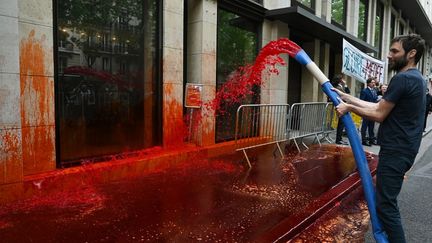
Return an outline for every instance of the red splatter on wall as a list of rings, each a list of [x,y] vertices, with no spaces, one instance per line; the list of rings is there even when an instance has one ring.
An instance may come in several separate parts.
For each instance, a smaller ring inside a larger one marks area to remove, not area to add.
[[[24,172],[25,175],[55,169],[55,149],[54,145],[55,141],[54,122],[54,83],[52,78],[48,77],[45,63],[46,57],[51,58],[52,50],[48,52],[44,46],[46,39],[43,34],[40,39],[36,38],[35,32],[33,29],[29,34],[27,38],[22,39],[20,45],[20,88],[21,112],[22,134],[22,148]]]
[[[183,145],[188,133],[187,127],[183,119],[183,107],[179,100],[176,100],[174,94],[174,86],[169,83],[168,84],[164,84],[164,88],[163,92],[164,96],[163,107],[163,142],[165,147],[179,146]]]
[[[12,132],[17,130],[12,129],[10,130],[5,130],[0,133],[0,183],[8,183],[12,182],[21,181],[23,176],[22,171],[21,154],[21,150],[19,138],[17,132]]]

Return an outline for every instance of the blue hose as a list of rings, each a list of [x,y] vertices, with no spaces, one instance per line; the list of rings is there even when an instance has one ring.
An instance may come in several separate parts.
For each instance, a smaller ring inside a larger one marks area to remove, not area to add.
[[[382,228],[381,224],[377,216],[375,201],[375,193],[374,186],[372,182],[372,178],[367,162],[365,154],[359,137],[351,116],[349,112],[341,117],[345,127],[355,159],[358,171],[360,175],[366,201],[367,201],[369,213],[371,218],[373,233],[376,242],[383,243],[389,242],[385,233]],[[322,85],[322,89],[325,94],[330,98],[333,103],[335,107],[341,103],[338,98],[339,96],[336,92],[331,90],[333,87],[328,80]]]
[[[374,238],[379,243],[389,243],[386,235],[382,228],[381,224],[378,218],[376,210],[374,185],[373,184],[371,175],[363,148],[355,126],[352,119],[351,115],[349,113],[342,115],[341,119],[344,124],[350,143],[356,163],[363,187],[365,198],[367,202],[369,212],[371,219]],[[304,50],[300,50],[294,57],[299,63],[307,67],[321,83],[323,92],[331,99],[335,107],[340,104],[339,96],[336,92],[331,90],[333,87],[325,76],[313,62]]]

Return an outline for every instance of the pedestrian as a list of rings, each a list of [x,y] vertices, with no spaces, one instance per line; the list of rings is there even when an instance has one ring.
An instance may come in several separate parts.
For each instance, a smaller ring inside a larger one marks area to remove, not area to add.
[[[374,121],[367,118],[363,118],[362,121],[361,130],[362,144],[367,146],[371,146],[372,144],[376,145],[377,144],[375,134],[374,136],[374,132],[375,122]],[[375,103],[379,100],[378,99],[376,88],[376,81],[377,81],[376,77],[371,77],[366,80],[367,87],[362,90],[360,95],[360,99],[364,101]],[[366,137],[366,131],[368,131],[368,137]]]
[[[343,76],[342,74],[338,74],[336,75],[335,75],[331,82],[334,88],[335,88],[345,93],[350,94],[350,90],[347,85],[345,79],[344,81]],[[342,135],[344,127],[343,121],[339,118],[338,121],[336,132],[336,139],[335,143],[341,145],[348,145],[348,143],[342,139]]]
[[[429,92],[429,89],[427,89],[426,92],[426,103],[424,124],[423,128],[423,132],[425,132],[427,121],[427,117],[432,110],[431,107],[432,97]]]
[[[382,84],[382,86],[381,84],[377,93],[378,97],[378,101],[381,100],[382,96],[383,96],[387,89],[387,85],[386,84]]]
[[[418,152],[422,136],[426,98],[425,94],[426,88],[424,79],[416,66],[423,54],[425,47],[425,42],[419,35],[410,34],[396,37],[391,41],[390,50],[388,56],[389,68],[398,72],[391,80],[386,92],[380,102],[376,103],[364,101],[334,89],[342,98],[341,104],[336,107],[337,114],[341,116],[350,111],[367,118],[381,123],[378,134],[381,144],[376,177],[377,205],[377,213],[390,242],[406,242],[397,202],[397,197],[401,189],[405,174],[411,167]]]

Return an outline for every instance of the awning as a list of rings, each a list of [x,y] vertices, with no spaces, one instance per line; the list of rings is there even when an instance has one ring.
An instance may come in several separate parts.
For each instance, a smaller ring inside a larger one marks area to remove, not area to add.
[[[333,47],[337,49],[342,49],[342,39],[344,38],[353,45],[365,53],[377,53],[379,49],[358,38],[338,27],[329,23],[306,10],[298,6],[293,6],[285,8],[272,10],[268,10],[266,13],[266,17],[271,20],[278,20],[288,24],[290,29],[294,29],[322,40],[328,43]]]
[[[402,10],[402,14],[405,19],[408,19],[411,27],[414,27],[415,31],[422,36],[429,45],[432,45],[432,25],[423,8],[418,0],[411,1],[403,0],[393,0],[392,3],[396,8]]]

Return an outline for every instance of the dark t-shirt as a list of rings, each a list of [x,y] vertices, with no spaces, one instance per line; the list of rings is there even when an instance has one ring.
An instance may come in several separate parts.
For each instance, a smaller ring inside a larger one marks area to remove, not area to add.
[[[394,108],[380,126],[378,137],[381,144],[381,149],[392,150],[410,154],[417,154],[421,141],[423,128],[425,109],[425,99],[426,85],[420,72],[416,69],[411,69],[396,74],[391,80],[387,90],[383,97],[387,101],[395,104]]]

